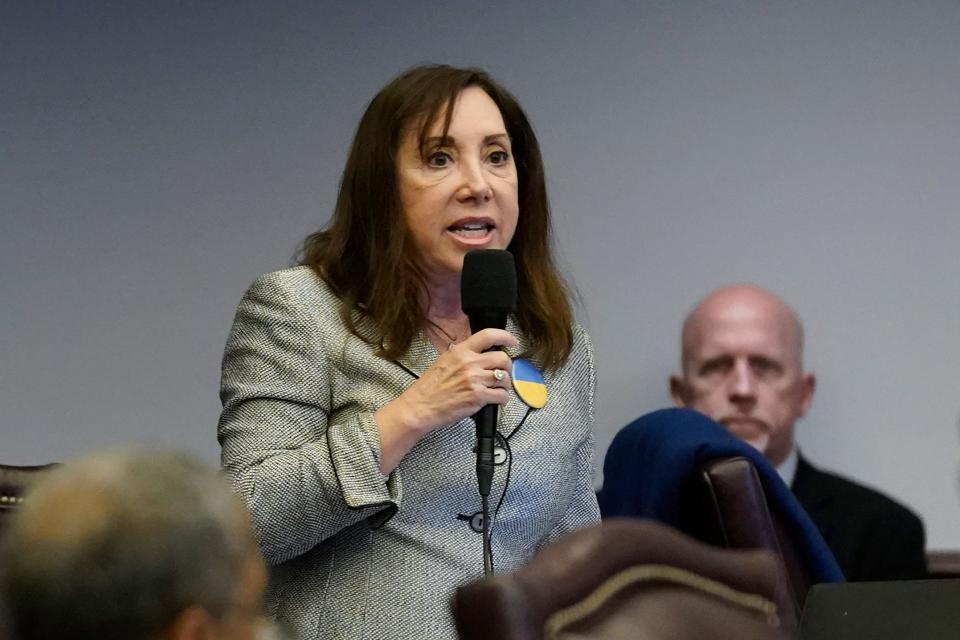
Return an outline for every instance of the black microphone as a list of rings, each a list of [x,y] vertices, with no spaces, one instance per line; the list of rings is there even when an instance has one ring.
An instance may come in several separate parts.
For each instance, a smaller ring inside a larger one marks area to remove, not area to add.
[[[512,254],[504,250],[474,250],[465,255],[461,278],[461,305],[469,320],[472,334],[487,328],[505,329],[507,316],[515,311],[517,294],[516,271]],[[479,491],[482,496],[488,496],[492,483],[494,464],[494,442],[496,431],[497,405],[490,404],[481,408],[474,416],[477,435],[477,472]]]

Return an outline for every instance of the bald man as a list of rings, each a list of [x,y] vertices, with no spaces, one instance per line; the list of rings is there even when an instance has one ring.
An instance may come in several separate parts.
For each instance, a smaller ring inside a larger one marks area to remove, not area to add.
[[[782,300],[766,290],[749,284],[720,288],[703,299],[687,317],[682,330],[682,372],[670,377],[671,395],[678,406],[696,409],[724,425],[729,432],[761,451],[793,491],[830,546],[848,580],[854,581],[922,578],[926,573],[924,530],[920,519],[905,507],[878,492],[831,473],[817,469],[800,454],[795,443],[795,423],[809,411],[816,385],[815,374],[802,370],[803,330],[799,318]]]

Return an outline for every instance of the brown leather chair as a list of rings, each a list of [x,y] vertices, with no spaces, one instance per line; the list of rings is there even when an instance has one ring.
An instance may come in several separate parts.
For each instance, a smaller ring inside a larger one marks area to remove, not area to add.
[[[767,550],[729,550],[706,545],[664,525],[650,521],[615,518],[571,534],[545,547],[532,561],[514,573],[483,579],[458,589],[451,604],[461,640],[618,640],[640,638],[647,640],[729,639],[744,640],[784,640],[797,638],[797,625],[784,574],[774,554]]]
[[[813,577],[796,544],[776,514],[770,512],[766,495],[753,462],[740,456],[714,459],[702,466],[699,485],[691,493],[692,499],[685,505],[684,530],[705,542],[731,549],[767,549],[774,553],[786,571],[790,588],[790,598],[797,618],[803,609],[805,598],[813,583]]]
[[[929,577],[933,579],[955,579],[960,578],[960,551],[944,550],[928,550],[926,553]]]
[[[29,466],[20,466],[0,465],[0,540],[2,540],[12,518],[18,509],[24,502],[26,494],[36,481],[57,465],[53,464]]]

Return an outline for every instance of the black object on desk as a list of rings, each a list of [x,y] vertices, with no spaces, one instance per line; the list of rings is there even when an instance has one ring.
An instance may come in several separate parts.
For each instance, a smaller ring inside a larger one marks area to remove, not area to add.
[[[935,580],[892,581],[826,584],[814,585],[808,594],[801,621],[801,640],[955,640],[960,637],[960,579]]]

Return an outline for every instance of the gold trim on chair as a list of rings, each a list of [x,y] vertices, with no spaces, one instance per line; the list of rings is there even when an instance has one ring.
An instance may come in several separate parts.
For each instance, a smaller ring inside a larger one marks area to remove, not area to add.
[[[718,598],[728,603],[750,610],[765,617],[768,625],[772,627],[779,627],[779,620],[775,603],[759,595],[737,591],[721,583],[691,572],[671,566],[655,564],[631,567],[620,572],[605,581],[586,597],[573,605],[557,611],[546,620],[544,629],[546,640],[557,640],[559,632],[593,614],[612,598],[625,589],[635,584],[647,582],[668,582],[698,590]]]

